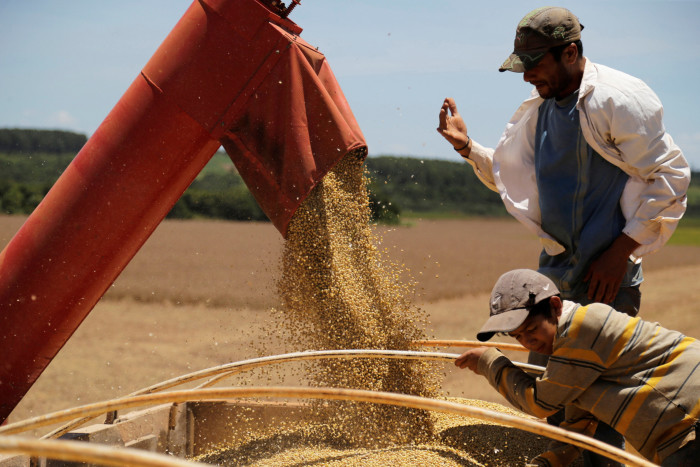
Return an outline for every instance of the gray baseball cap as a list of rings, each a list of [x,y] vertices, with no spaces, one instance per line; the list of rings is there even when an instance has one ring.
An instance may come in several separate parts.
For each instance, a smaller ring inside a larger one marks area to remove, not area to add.
[[[503,274],[495,284],[490,297],[490,316],[477,335],[478,341],[487,341],[498,332],[510,332],[521,326],[527,318],[531,308],[546,299],[560,293],[555,284],[548,278],[542,274],[528,269],[516,269]]]
[[[581,31],[584,27],[573,13],[565,8],[557,7],[541,7],[530,12],[521,20],[517,26],[513,52],[501,66],[498,71],[524,72],[534,67],[544,56],[550,48],[571,43],[581,38]]]

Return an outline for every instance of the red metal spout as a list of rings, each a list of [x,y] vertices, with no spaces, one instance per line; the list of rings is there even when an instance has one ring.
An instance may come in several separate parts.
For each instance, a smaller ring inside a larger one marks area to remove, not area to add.
[[[323,55],[298,37],[302,29],[255,0],[196,0],[31,216],[0,254],[0,424],[6,418],[222,143],[264,211],[284,236],[293,213],[317,182],[349,151],[366,146],[362,134]]]

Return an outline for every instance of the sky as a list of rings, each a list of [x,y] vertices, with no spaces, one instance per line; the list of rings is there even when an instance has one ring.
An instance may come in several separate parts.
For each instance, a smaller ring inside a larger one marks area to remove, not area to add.
[[[529,0],[483,1],[459,0],[302,0],[289,17],[303,29],[301,37],[324,53],[366,138],[371,156],[385,154],[460,161],[450,145],[436,132],[439,109],[445,97],[454,97],[472,138],[489,147],[496,144],[506,122],[532,88],[519,74],[496,70],[512,50],[516,24],[528,11],[543,5],[565,6],[576,14],[585,28],[582,36],[585,57],[641,78],[655,91],[665,106],[664,125],[683,151],[694,170],[700,170],[700,97],[695,93],[700,74],[700,54],[697,33],[700,22],[700,1],[660,0],[603,0],[534,2]],[[193,1],[189,0],[0,0],[0,128],[60,129],[92,135]]]

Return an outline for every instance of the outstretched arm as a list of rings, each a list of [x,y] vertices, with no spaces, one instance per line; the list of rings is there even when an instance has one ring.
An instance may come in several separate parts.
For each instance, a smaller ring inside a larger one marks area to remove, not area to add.
[[[493,149],[483,147],[469,137],[467,131],[467,127],[457,109],[454,99],[450,98],[446,98],[443,103],[439,115],[439,125],[437,130],[453,147],[473,168],[475,173],[481,182],[492,191],[499,192],[495,184],[493,172]]]
[[[528,413],[543,418],[554,413],[556,409],[544,407],[537,403],[534,393],[534,388],[536,379],[516,367],[496,350],[485,347],[480,347],[468,350],[455,360],[455,365],[462,369],[468,368],[478,374],[484,375],[494,387],[515,406]],[[557,442],[552,442],[546,452],[540,454],[529,462],[528,466],[564,466],[568,464],[580,455],[580,449],[571,445]],[[592,436],[597,425],[597,421],[589,413],[570,405],[566,405],[566,420],[561,426],[573,431]],[[479,359],[486,353],[485,360],[493,364],[484,364],[479,369]]]
[[[510,360],[495,349],[486,347],[478,347],[466,351],[455,360],[455,365],[462,369],[468,368],[475,373],[486,377],[492,386],[516,407],[525,412],[543,418],[552,414],[557,411],[539,406],[535,401],[534,394],[535,378],[527,374],[513,364]]]
[[[563,394],[538,394],[536,388],[539,379],[529,374],[516,366],[496,348],[478,347],[467,351],[455,360],[455,365],[461,368],[468,368],[480,375],[486,377],[490,384],[495,389],[517,408],[536,417],[544,418],[553,414],[576,397],[577,393]]]

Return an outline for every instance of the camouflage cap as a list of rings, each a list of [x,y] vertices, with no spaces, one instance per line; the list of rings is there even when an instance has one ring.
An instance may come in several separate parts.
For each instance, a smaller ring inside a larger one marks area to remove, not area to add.
[[[580,39],[583,27],[575,15],[567,9],[559,7],[541,7],[530,12],[521,20],[517,26],[513,52],[501,66],[498,71],[524,72],[534,67],[544,56],[550,48],[570,43]]]
[[[521,326],[528,317],[531,308],[547,298],[560,294],[555,284],[548,278],[542,274],[533,270],[525,269],[516,269],[503,274],[494,285],[490,299],[490,314],[489,318],[477,334],[477,340],[482,341],[488,341],[496,332],[510,332]]]

